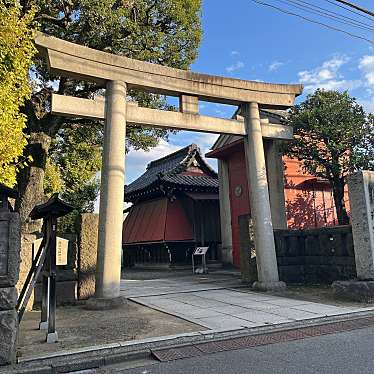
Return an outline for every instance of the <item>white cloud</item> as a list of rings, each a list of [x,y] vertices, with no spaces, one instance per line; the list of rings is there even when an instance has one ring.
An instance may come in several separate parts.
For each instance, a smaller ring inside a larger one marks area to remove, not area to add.
[[[374,115],[374,96],[370,99],[366,100],[360,99],[358,100],[359,104],[363,106],[364,110],[368,113],[373,113]]]
[[[235,50],[234,50],[232,51],[231,52],[232,57],[233,56],[237,56],[241,54],[237,51]]]
[[[275,61],[273,62],[269,65],[268,70],[271,72],[278,70],[280,67],[284,65],[284,63],[279,61]]]
[[[366,55],[361,58],[361,59],[359,63],[359,67],[364,74],[364,76],[366,80],[366,85],[369,87],[374,88],[374,55]]]
[[[145,172],[146,167],[148,163],[152,161],[165,156],[173,152],[177,151],[180,147],[170,142],[166,142],[165,140],[160,140],[159,144],[153,148],[149,151],[139,150],[131,150],[126,156],[126,184],[131,182]]]
[[[345,56],[338,56],[340,57],[335,57],[322,63],[322,65],[314,69],[302,71],[298,73],[300,83],[304,83],[306,92],[314,91],[318,88],[322,88],[328,90],[352,90],[362,86],[362,80],[353,80],[345,79],[340,72],[340,68],[350,60]]]
[[[241,69],[245,66],[244,62],[240,61],[237,61],[237,62],[227,67],[226,66],[226,71],[230,73]]]

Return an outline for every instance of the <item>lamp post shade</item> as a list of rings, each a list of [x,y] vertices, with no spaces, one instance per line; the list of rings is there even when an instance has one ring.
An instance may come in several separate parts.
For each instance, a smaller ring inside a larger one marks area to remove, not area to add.
[[[51,216],[58,218],[64,216],[73,211],[74,207],[71,205],[65,202],[59,198],[58,193],[54,193],[51,197],[46,203],[38,205],[34,207],[30,214],[30,218],[34,220],[38,219],[42,219]]]

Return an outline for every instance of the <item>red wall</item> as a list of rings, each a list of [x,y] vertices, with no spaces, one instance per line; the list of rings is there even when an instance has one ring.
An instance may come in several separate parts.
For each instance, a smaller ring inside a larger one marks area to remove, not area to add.
[[[303,172],[301,168],[301,163],[297,160],[291,159],[284,157],[286,183],[285,186],[285,195],[288,227],[293,229],[329,226],[337,224],[336,215],[333,199],[330,186],[325,182]],[[232,237],[233,245],[233,260],[235,266],[240,266],[240,250],[238,216],[250,213],[250,209],[248,185],[246,177],[246,168],[245,164],[244,151],[242,147],[231,152],[227,158],[229,173],[229,180],[231,211]],[[240,185],[243,191],[239,197],[235,193],[235,189]],[[346,190],[346,201],[348,210],[348,194]],[[302,182],[304,186],[297,186],[301,184]]]
[[[191,223],[188,219],[185,211],[179,199],[172,202],[169,201],[167,197],[163,197],[141,202],[132,206],[130,211],[123,224],[123,233],[122,238],[123,244],[163,241],[194,240],[193,227]]]
[[[240,267],[240,251],[239,232],[238,217],[241,215],[248,214],[250,210],[249,196],[248,185],[246,177],[246,168],[244,154],[244,150],[238,150],[240,151],[233,152],[228,160],[229,174],[229,186],[230,192],[231,214],[232,232],[233,250],[233,257],[234,265]],[[240,197],[235,194],[235,189],[239,186],[241,186],[242,190]]]

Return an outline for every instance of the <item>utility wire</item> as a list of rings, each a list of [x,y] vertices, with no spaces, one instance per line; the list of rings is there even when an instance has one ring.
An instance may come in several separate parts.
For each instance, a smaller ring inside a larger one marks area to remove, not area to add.
[[[355,9],[359,11],[367,14],[372,17],[374,17],[374,13],[373,12],[366,9],[353,3],[349,2],[345,0],[335,0],[335,1],[350,7]]]
[[[290,5],[294,7],[303,11],[308,12],[319,15],[320,16],[331,19],[337,22],[355,27],[365,30],[365,31],[374,32],[374,28],[370,27],[362,26],[353,22],[339,19],[338,17],[324,13],[319,10],[313,9],[312,7],[303,5],[300,6],[300,4],[292,0],[277,0],[275,1],[281,2],[287,5]]]
[[[334,5],[335,6],[339,7],[345,10],[358,15],[362,17],[371,20],[369,21],[374,21],[373,18],[359,12],[352,9],[348,8],[345,6],[338,4],[333,0],[324,0],[327,2]]]
[[[349,36],[363,40],[369,43],[374,45],[374,41],[358,35],[342,30],[338,28],[309,18],[292,12],[270,4],[257,0],[251,0],[252,2],[268,7],[278,10],[280,12],[297,17],[298,17],[309,22],[317,24],[323,26],[332,30],[340,32],[349,35]]]
[[[333,11],[310,3],[306,1],[300,0],[295,0],[291,2],[296,2],[300,4],[304,4],[308,8],[315,8],[319,9],[324,12],[326,12],[339,18],[349,20],[362,26],[366,26],[370,28],[373,28],[374,24],[364,23],[366,22],[361,21],[356,18],[353,18]]]

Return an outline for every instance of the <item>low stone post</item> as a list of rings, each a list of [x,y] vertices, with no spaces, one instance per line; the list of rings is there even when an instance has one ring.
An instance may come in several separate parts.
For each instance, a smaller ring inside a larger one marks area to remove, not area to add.
[[[21,239],[20,219],[18,213],[9,212],[1,209],[0,214],[0,365],[4,365],[14,363],[16,355],[16,344],[18,329],[18,316],[16,311],[17,297],[16,285],[19,277],[19,270]]]
[[[274,239],[268,185],[265,158],[258,103],[247,103],[242,105],[242,114],[245,120],[246,136],[244,139],[246,163],[250,195],[250,204],[251,214],[253,221],[256,256],[258,275],[258,282],[254,283],[253,287],[260,290],[284,289],[286,286],[284,282],[280,282],[279,279]]]
[[[359,171],[348,177],[348,183],[350,204],[352,225],[352,230],[354,246],[357,280],[353,281],[342,281],[334,282],[333,288],[336,295],[342,297],[357,301],[366,302],[374,302],[374,171]]]

